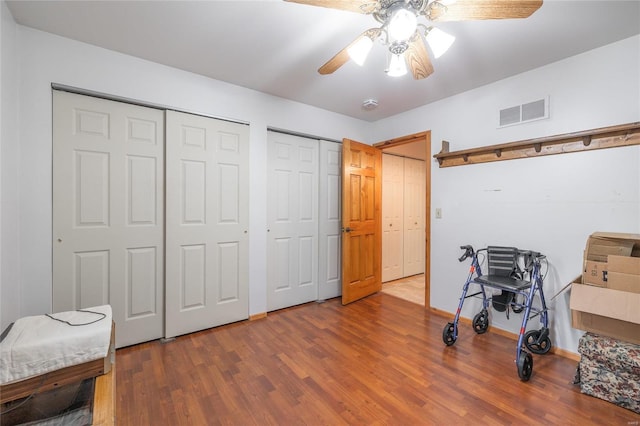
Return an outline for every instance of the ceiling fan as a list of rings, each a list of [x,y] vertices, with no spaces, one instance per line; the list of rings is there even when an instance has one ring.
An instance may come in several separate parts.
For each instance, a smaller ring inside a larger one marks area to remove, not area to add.
[[[425,43],[425,39],[436,59],[449,48],[455,38],[436,27],[419,23],[418,19],[421,15],[429,22],[527,18],[542,6],[543,0],[351,0],[284,0],[290,2],[336,9],[371,15],[382,25],[368,29],[318,69],[319,74],[331,74],[351,59],[359,65],[363,64],[376,39],[388,48],[390,59],[386,72],[391,76],[400,76],[406,74],[408,65],[415,80],[428,77],[434,70]]]

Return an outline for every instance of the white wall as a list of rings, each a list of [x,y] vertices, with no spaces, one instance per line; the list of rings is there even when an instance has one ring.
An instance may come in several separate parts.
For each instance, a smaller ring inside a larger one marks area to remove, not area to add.
[[[459,245],[470,244],[477,248],[489,245],[506,245],[540,251],[548,256],[549,269],[544,286],[547,301],[581,272],[583,251],[588,235],[595,231],[640,233],[640,146],[629,147],[439,169],[435,160],[432,167],[431,288],[431,306],[449,312],[455,312],[469,265],[458,263]],[[640,121],[640,35],[625,40],[377,122],[371,127],[371,139],[384,140],[425,130],[432,130],[432,154],[440,152],[442,140],[451,141],[451,151]],[[499,109],[539,99],[550,95],[550,119],[500,129],[496,129]],[[570,327],[569,294],[565,292],[550,303],[553,345],[570,351],[577,352],[577,340],[582,333]],[[494,313],[491,324],[515,333],[519,330],[521,315],[516,315],[508,322],[504,314]],[[479,310],[479,300],[467,300],[462,314],[471,319]],[[434,210],[442,207],[442,219],[435,219]],[[464,328],[460,331],[469,337],[473,330]]]
[[[18,103],[18,69],[16,38],[17,26],[5,3],[0,2],[0,31],[1,43],[0,54],[0,205],[0,330],[20,315],[20,307],[19,302],[21,293],[19,267],[20,253],[20,240],[17,225],[19,214],[18,160],[19,156],[17,103]]]
[[[21,215],[7,215],[8,227],[20,234],[16,249],[6,260],[17,264],[21,295],[13,291],[11,303],[19,307],[19,312],[13,310],[2,317],[2,327],[19,316],[38,314],[51,311],[52,199],[51,189],[52,135],[51,84],[56,83],[171,107],[177,109],[250,123],[250,266],[250,314],[266,312],[266,147],[267,127],[274,127],[336,140],[346,137],[364,141],[368,123],[306,105],[293,102],[236,86],[17,25],[17,57],[20,61],[19,100],[13,99],[18,106],[19,137],[7,141],[9,153],[2,162],[15,164],[20,198],[8,191]],[[5,290],[10,292],[11,282],[2,278],[3,303]],[[3,207],[5,195],[3,187]]]

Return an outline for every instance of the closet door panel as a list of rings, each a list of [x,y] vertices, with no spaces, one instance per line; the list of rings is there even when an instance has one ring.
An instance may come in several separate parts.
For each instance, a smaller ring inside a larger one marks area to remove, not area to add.
[[[268,184],[269,192],[267,197],[268,239],[267,262],[267,310],[271,311],[317,299],[318,289],[318,141],[296,136],[270,131],[268,135]]]
[[[242,296],[242,290],[241,286],[242,280],[242,276],[240,273],[241,247],[238,242],[224,242],[217,245],[217,254],[216,258],[219,274],[218,279],[220,283],[219,291],[217,295],[217,303],[237,302]]]
[[[323,300],[341,295],[341,190],[342,145],[338,143],[326,141],[320,141],[319,209],[319,254],[318,299]]]
[[[167,124],[166,289],[167,296],[165,337],[171,337],[248,318],[248,126],[200,116],[167,111]]]
[[[129,318],[140,317],[151,315],[155,312],[155,304],[157,288],[156,283],[157,279],[154,272],[158,270],[158,265],[156,263],[157,255],[155,246],[145,248],[136,248],[127,250],[127,260],[126,269],[127,271],[126,290],[129,301],[127,305],[128,310],[127,314]]]
[[[59,297],[61,284],[58,280],[54,280],[54,298],[57,299],[54,306],[54,311],[80,309],[109,303],[110,298],[109,294],[110,288],[110,250],[98,250],[100,251],[80,252],[75,252],[72,266],[74,275],[71,281],[75,295],[75,300],[70,302],[69,306],[60,306],[62,302]]]
[[[425,227],[425,199],[426,195],[425,186],[425,165],[424,161],[406,158],[404,165],[405,194],[404,199],[404,276],[409,276],[424,273],[425,267],[425,246],[426,242]]]
[[[404,276],[404,205],[404,158],[388,154],[382,154],[382,173],[383,177],[382,188],[382,233],[382,243],[383,247],[382,258],[382,281],[386,282],[398,279]]]
[[[127,221],[129,226],[153,226],[157,225],[158,212],[157,193],[156,189],[161,183],[157,182],[158,169],[157,158],[137,155],[131,155],[127,157],[127,179],[128,183],[127,188]]]
[[[162,337],[164,318],[163,264],[164,244],[163,232],[164,178],[164,111],[58,91],[53,91],[53,312],[72,310],[104,304],[111,304],[116,328],[116,346],[121,347]]]
[[[182,271],[180,278],[180,292],[181,296],[180,303],[180,309],[183,310],[201,308],[205,306],[206,273],[206,246],[203,244],[196,244],[192,245],[181,245],[180,271]]]

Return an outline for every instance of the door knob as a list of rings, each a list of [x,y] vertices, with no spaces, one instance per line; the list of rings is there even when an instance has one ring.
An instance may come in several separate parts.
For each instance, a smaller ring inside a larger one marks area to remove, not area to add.
[[[349,227],[345,227],[347,228],[342,228],[342,231],[345,232],[351,232],[352,229]]]

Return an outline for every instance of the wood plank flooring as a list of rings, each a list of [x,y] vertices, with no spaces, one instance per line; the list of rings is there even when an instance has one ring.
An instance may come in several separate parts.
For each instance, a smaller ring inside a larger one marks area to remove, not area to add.
[[[303,305],[271,313],[265,319],[237,323],[183,336],[170,343],[151,342],[118,350],[116,357],[117,389],[117,425],[478,425],[541,424],[574,425],[637,425],[640,418],[637,414],[596,398],[581,394],[578,386],[572,385],[577,362],[551,354],[534,356],[534,370],[530,382],[520,382],[514,361],[515,341],[491,332],[477,336],[469,326],[462,325],[456,345],[447,348],[442,341],[442,329],[449,319],[431,313],[420,306],[389,295],[379,293],[347,306],[341,306],[339,299]]]
[[[424,274],[420,274],[388,282],[382,284],[382,288],[381,292],[415,303],[425,306],[425,278]]]

